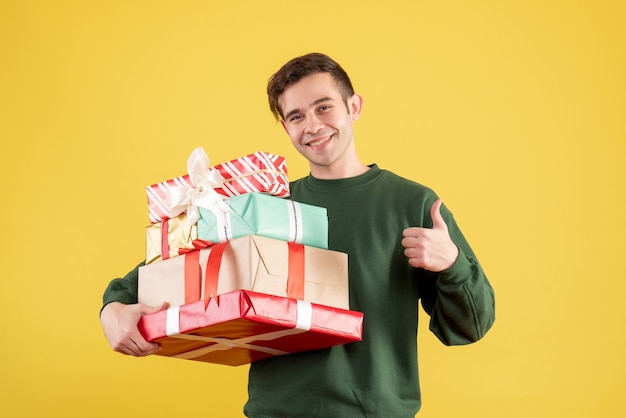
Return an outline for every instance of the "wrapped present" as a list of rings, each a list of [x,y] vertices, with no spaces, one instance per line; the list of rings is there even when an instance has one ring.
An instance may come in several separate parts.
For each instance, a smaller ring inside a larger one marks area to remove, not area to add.
[[[177,256],[181,253],[196,249],[193,242],[198,239],[198,235],[197,224],[191,225],[188,220],[188,216],[185,212],[173,218],[164,220],[150,225],[146,227],[146,258],[145,263],[147,264]]]
[[[262,360],[274,356],[319,349],[360,341],[362,337],[363,314],[359,312],[327,307],[303,301],[242,290],[238,290],[207,300],[202,300],[143,316],[137,326],[146,340],[160,343],[161,348],[156,355],[235,366]]]
[[[328,236],[328,222],[326,208],[296,202],[289,199],[280,198],[256,192],[231,197],[224,201],[230,210],[198,208],[200,216],[196,225],[191,224],[186,213],[146,226],[146,264],[170,258],[199,247],[194,241],[199,240],[208,243],[220,243],[247,235],[253,234],[321,248],[327,248]]]
[[[188,211],[192,217],[190,221],[193,225],[197,219],[197,206],[210,208],[220,204],[220,200],[226,197],[239,195],[252,192],[260,192],[279,197],[289,197],[289,183],[285,158],[280,156],[260,151],[210,168],[208,156],[200,146],[192,152],[187,162],[187,174],[151,185],[146,187],[150,222],[155,223],[167,218],[172,218],[183,212]]]
[[[138,274],[138,301],[155,307],[166,301],[172,306],[178,306],[241,289],[279,296],[293,298],[342,309],[349,309],[348,270],[347,254],[335,251],[293,243],[255,235],[248,235],[206,248],[194,251],[156,263],[140,266]]]
[[[327,212],[325,208],[296,202],[292,200],[279,198],[259,193],[249,193],[227,199],[228,205],[232,211],[225,212],[199,208],[200,215],[197,234],[199,239],[212,242],[223,242],[236,238],[252,234],[323,248],[328,248],[328,225]]]

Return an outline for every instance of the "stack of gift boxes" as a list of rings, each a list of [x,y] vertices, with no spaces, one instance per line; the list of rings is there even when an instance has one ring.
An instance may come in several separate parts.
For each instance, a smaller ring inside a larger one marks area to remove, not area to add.
[[[150,225],[146,228],[146,264],[139,268],[138,301],[155,307],[168,301],[169,309],[141,317],[139,328],[146,339],[162,344],[158,355],[230,365],[242,365],[274,356],[329,347],[361,340],[363,313],[349,310],[347,254],[327,249],[328,223],[325,208],[299,203],[289,199],[289,186],[285,158],[260,151],[210,168],[208,157],[202,148],[196,148],[188,158],[186,175],[147,186]]]

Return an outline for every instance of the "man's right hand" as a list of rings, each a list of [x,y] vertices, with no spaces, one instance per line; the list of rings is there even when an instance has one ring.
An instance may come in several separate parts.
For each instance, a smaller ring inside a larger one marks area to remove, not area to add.
[[[159,344],[146,341],[138,330],[138,323],[141,316],[159,311],[167,308],[168,304],[164,303],[159,307],[154,307],[139,303],[126,305],[118,302],[111,302],[105,306],[101,312],[100,317],[105,336],[114,351],[124,354],[136,356],[146,356],[157,352],[160,348]]]

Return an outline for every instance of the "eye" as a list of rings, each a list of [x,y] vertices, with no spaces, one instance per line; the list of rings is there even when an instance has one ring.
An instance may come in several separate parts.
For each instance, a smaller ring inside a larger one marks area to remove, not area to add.
[[[318,108],[319,113],[320,112],[324,112],[327,111],[331,109],[331,106],[329,105],[323,105]]]
[[[288,121],[291,122],[295,122],[301,119],[302,119],[302,115],[298,114],[290,117]]]

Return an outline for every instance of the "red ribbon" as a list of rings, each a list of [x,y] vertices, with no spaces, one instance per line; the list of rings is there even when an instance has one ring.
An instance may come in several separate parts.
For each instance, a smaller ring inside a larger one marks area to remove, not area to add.
[[[206,304],[211,297],[216,297],[218,284],[219,272],[222,256],[228,242],[224,242],[213,246],[209,255],[207,262],[205,274],[205,292],[204,299]]]
[[[199,261],[200,251],[192,251],[184,256],[184,265],[185,299],[185,303],[191,303],[200,300],[201,292],[201,271]]]
[[[179,248],[178,251],[178,255],[182,255],[198,250],[210,247],[211,246],[216,245],[216,243],[199,239],[195,239],[190,243],[192,244],[194,248]]]
[[[161,229],[161,256],[162,260],[169,259],[169,238],[168,240],[169,224],[167,217],[166,219],[162,220]]]
[[[304,245],[291,242],[288,242],[289,251],[288,260],[288,270],[287,293],[287,297],[302,300],[304,299],[304,276],[305,272],[304,255],[305,250]]]
[[[199,263],[200,249],[206,248],[215,245],[214,243],[207,241],[197,239],[192,242],[194,249],[180,248],[179,250],[179,254],[184,256],[184,269],[185,297],[185,303],[189,303],[197,301],[201,299],[201,286],[202,274]]]
[[[295,299],[304,300],[305,253],[305,245],[288,242],[288,258],[287,297]],[[206,305],[210,298],[218,296],[217,289],[218,289],[219,273],[222,259],[224,251],[229,242],[222,243],[213,245],[207,261],[204,280],[204,300]],[[185,254],[185,275],[186,303],[190,303],[186,296],[193,294],[195,298],[192,301],[200,300],[199,285],[202,280],[199,265],[199,251],[193,250]],[[188,262],[187,258],[195,258]],[[186,267],[190,264],[189,269]],[[196,293],[191,292],[198,292],[196,297]]]

